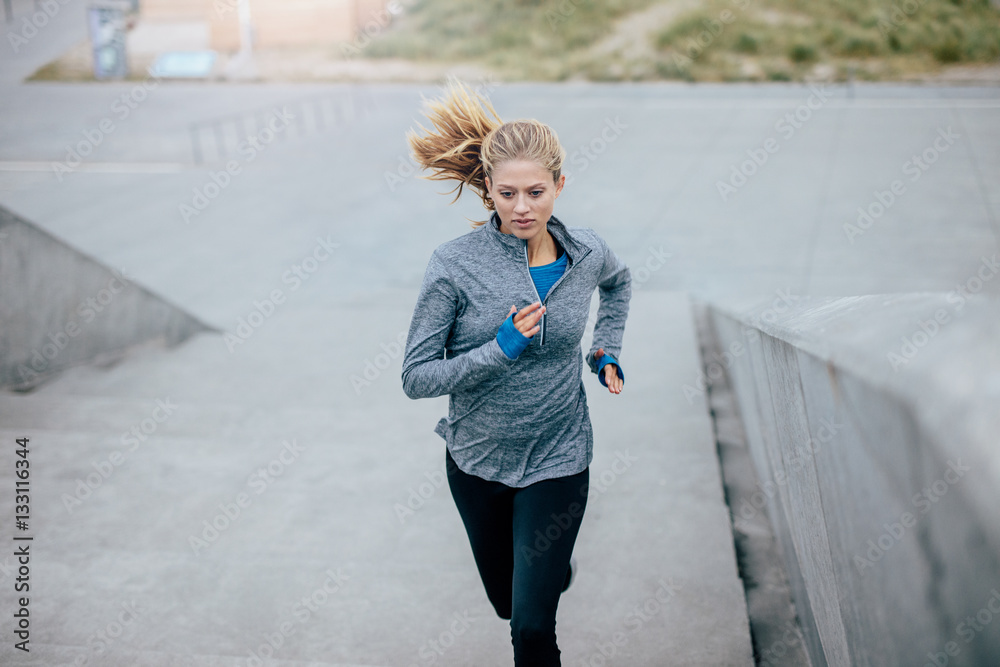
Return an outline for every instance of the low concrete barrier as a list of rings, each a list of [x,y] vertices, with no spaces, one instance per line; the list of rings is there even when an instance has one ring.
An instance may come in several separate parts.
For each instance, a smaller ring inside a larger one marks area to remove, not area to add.
[[[1000,298],[953,292],[773,300],[763,303],[699,304],[706,375],[684,391],[701,391],[723,382],[734,393],[757,477],[755,490],[746,497],[728,499],[735,524],[765,510],[774,528],[813,665],[1000,665]]]
[[[149,291],[135,284],[127,274],[107,268],[0,206],[0,388],[29,390],[54,373],[71,366],[119,356],[129,347],[158,339],[169,345],[177,343],[195,333],[212,329]]]

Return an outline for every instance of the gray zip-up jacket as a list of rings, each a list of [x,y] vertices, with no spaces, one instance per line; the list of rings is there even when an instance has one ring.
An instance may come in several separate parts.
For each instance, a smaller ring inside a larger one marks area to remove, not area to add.
[[[434,430],[442,437],[461,471],[514,487],[523,487],[543,479],[577,474],[592,462],[593,434],[582,376],[584,360],[595,375],[598,367],[592,354],[600,348],[624,365],[620,353],[631,293],[631,271],[592,228],[566,226],[553,215],[546,225],[569,257],[564,274],[554,283],[542,303],[547,307],[527,348],[515,359],[508,358],[497,342],[497,332],[514,304],[519,309],[539,300],[529,270],[526,240],[501,232],[496,211],[485,225],[437,247],[429,260],[409,328],[402,365],[402,385],[407,396],[414,399],[450,394],[448,417],[442,417]],[[591,298],[596,287],[600,297],[591,350],[583,356],[580,345],[587,323]]]

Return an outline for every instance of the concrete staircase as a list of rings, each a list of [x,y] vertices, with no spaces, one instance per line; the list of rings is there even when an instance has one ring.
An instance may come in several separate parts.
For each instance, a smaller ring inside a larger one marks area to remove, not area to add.
[[[387,290],[363,298],[366,308],[331,309],[322,320],[306,306],[280,311],[230,354],[220,333],[198,334],[176,348],[143,346],[110,368],[77,367],[30,394],[0,394],[0,442],[30,437],[32,476],[32,651],[30,656],[0,648],[3,664],[253,665],[271,653],[276,665],[510,665],[509,627],[489,607],[444,476],[444,445],[431,428],[448,407],[446,398],[413,402],[401,392],[399,333],[407,328],[416,292]],[[585,378],[595,431],[594,487],[576,551],[581,573],[560,604],[558,632],[565,665],[748,665],[753,662],[743,592],[736,570],[728,512],[723,500],[711,424],[702,399],[689,404],[680,388],[697,380],[699,369],[688,300],[681,293],[643,292],[634,297],[622,363],[628,365],[628,392],[612,397],[591,374]],[[0,561],[0,605],[13,607],[13,556]],[[13,459],[7,446],[0,477],[12,484]],[[0,517],[14,513],[11,498],[1,499]],[[363,330],[336,325],[364,318]],[[366,374],[370,384],[352,385]]]

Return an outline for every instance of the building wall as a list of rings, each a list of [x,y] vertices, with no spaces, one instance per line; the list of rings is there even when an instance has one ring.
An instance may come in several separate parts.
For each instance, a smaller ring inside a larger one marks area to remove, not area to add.
[[[386,24],[385,0],[250,0],[251,19],[255,33],[255,46],[263,48],[314,44],[318,45],[349,41],[355,37],[356,31],[372,21]],[[212,49],[228,53],[240,47],[240,35],[237,6],[239,0],[143,0],[140,6],[143,19],[158,21],[204,20],[209,23]]]
[[[139,5],[141,16],[146,19],[157,21],[164,20],[173,21],[196,20],[203,20],[206,6],[211,4],[213,0],[141,0]]]

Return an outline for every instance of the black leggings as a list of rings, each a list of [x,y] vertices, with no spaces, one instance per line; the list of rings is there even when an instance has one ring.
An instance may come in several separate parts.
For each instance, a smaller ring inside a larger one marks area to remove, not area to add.
[[[555,631],[557,605],[567,577],[570,558],[586,506],[589,484],[589,467],[576,475],[543,480],[522,488],[516,488],[468,474],[460,470],[446,449],[446,464],[449,486],[470,541],[475,561],[489,600],[500,617],[510,621],[515,663],[517,667],[539,666],[550,667],[560,665],[560,652],[557,646]]]

